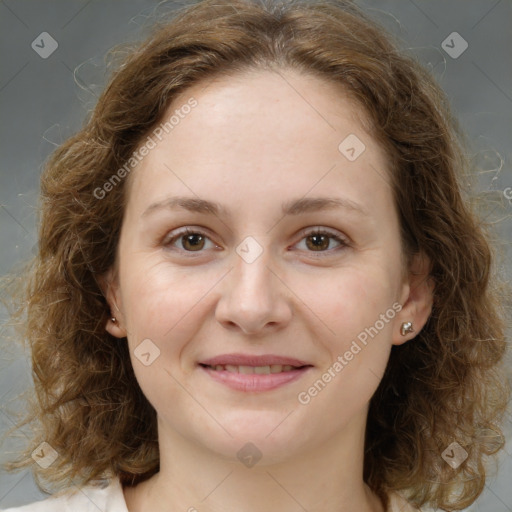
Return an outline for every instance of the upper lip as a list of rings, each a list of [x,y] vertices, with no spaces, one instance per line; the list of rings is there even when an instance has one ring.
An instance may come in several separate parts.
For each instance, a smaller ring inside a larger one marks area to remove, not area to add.
[[[269,354],[265,355],[251,355],[235,353],[230,354],[225,354],[217,356],[201,361],[200,364],[212,366],[219,365],[250,366],[256,367],[257,366],[284,365],[288,365],[296,367],[311,366],[309,363],[294,358]]]

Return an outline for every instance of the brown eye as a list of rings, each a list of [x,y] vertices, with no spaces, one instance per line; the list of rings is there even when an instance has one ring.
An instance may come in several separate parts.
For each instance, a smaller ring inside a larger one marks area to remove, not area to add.
[[[330,241],[328,236],[321,234],[313,234],[306,237],[307,242],[306,243],[307,247],[314,251],[321,251],[329,248]]]
[[[303,240],[305,241],[306,252],[330,253],[348,246],[348,242],[344,240],[336,234],[325,230],[316,230],[304,234]],[[332,247],[332,241],[334,241],[338,246]]]
[[[205,233],[198,230],[194,230],[187,228],[179,231],[173,235],[172,234],[164,240],[163,245],[167,248],[190,253],[195,252],[199,253],[208,248],[206,243],[210,243],[212,248],[216,247],[216,246]]]
[[[182,243],[185,250],[195,251],[200,250],[204,247],[205,243],[205,238],[201,234],[197,233],[190,234],[186,234],[181,237]]]

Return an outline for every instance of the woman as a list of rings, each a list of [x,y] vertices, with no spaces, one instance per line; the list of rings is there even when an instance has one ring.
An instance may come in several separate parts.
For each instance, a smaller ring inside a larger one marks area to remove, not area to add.
[[[39,251],[27,291],[27,336],[31,344],[38,401],[33,413],[43,427],[13,469],[35,462],[36,476],[60,487],[60,492],[45,501],[9,511],[86,510],[91,506],[110,512],[200,510],[372,512],[464,508],[476,499],[485,484],[484,456],[497,451],[495,440],[508,392],[500,382],[499,364],[506,348],[499,292],[491,281],[492,254],[484,230],[462,197],[459,183],[467,167],[445,98],[429,74],[395,48],[386,33],[349,2],[338,1],[267,3],[208,0],[192,5],[161,26],[115,72],[84,129],[55,150],[43,174]]]

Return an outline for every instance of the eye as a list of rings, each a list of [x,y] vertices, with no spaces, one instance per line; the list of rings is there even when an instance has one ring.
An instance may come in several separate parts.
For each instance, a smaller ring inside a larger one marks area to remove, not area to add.
[[[181,230],[164,239],[163,244],[166,247],[171,247],[175,248],[175,243],[181,244],[181,247],[176,248],[187,252],[200,252],[205,248],[208,240],[213,247],[217,247],[203,231],[195,229],[191,229],[187,227],[187,228]]]
[[[179,250],[190,253],[199,253],[208,248],[219,248],[216,244],[214,244],[206,233],[201,230],[187,227],[172,233],[163,240],[163,245],[167,248]],[[348,247],[349,243],[337,234],[326,230],[318,228],[304,233],[301,242],[305,241],[305,252],[311,252],[322,253],[331,252],[341,248]],[[337,247],[331,248],[332,240],[336,243]],[[208,243],[211,243],[210,247],[207,247]],[[318,256],[323,256],[323,254],[318,254]]]
[[[306,252],[315,252],[320,253],[331,252],[337,248],[330,247],[332,239],[338,244],[338,248],[348,247],[348,242],[336,234],[326,230],[317,228],[311,231],[304,233],[304,235],[300,242],[305,241]]]

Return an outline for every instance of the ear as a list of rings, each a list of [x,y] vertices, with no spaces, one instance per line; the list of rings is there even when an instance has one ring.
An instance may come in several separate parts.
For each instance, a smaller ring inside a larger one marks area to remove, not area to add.
[[[105,326],[105,329],[112,335],[119,338],[123,338],[127,336],[127,331],[125,327],[125,322],[120,297],[118,279],[113,268],[111,268],[104,274],[100,275],[98,279],[101,290],[109,305],[110,309],[109,317]],[[121,308],[118,307],[118,302],[121,306]],[[115,317],[115,321],[111,320]]]
[[[423,253],[417,253],[413,257],[408,273],[402,285],[400,302],[402,308],[395,318],[393,337],[393,345],[400,345],[413,338],[419,333],[426,323],[431,313],[432,309],[434,294],[434,281],[430,275],[431,263],[428,257]],[[400,331],[401,327],[404,322],[411,322],[413,331],[402,335]]]

